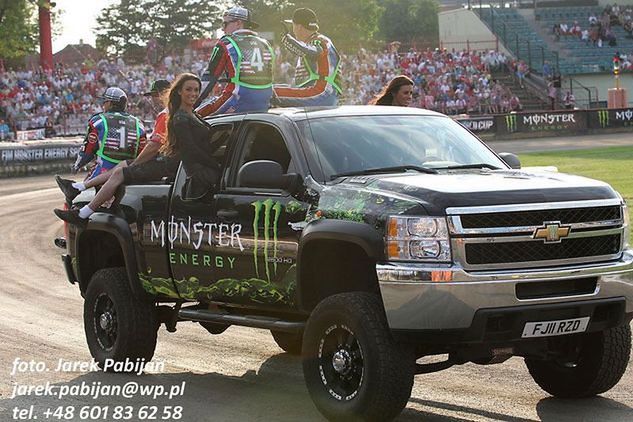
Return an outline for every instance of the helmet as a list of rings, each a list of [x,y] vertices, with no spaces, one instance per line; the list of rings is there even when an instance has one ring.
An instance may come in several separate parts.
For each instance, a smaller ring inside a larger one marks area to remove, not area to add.
[[[117,87],[109,87],[98,99],[103,103],[109,101],[112,103],[112,111],[124,111],[126,107],[127,103],[127,96],[125,92],[121,89]]]

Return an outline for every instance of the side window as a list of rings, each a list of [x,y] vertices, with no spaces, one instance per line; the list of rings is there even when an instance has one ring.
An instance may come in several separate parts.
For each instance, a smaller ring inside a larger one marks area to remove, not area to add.
[[[212,132],[211,137],[209,141],[211,148],[214,152],[213,151],[213,156],[219,162],[217,163],[222,163],[225,157],[226,152],[228,148],[228,142],[231,137],[233,130],[233,123],[228,123],[226,124],[221,124],[215,125],[211,127]]]
[[[237,169],[239,169],[245,164],[252,161],[261,160],[268,160],[278,162],[281,166],[284,173],[288,172],[289,168],[293,168],[291,161],[291,157],[283,138],[280,132],[274,127],[270,125],[261,123],[251,123],[247,128],[244,144],[238,163]]]

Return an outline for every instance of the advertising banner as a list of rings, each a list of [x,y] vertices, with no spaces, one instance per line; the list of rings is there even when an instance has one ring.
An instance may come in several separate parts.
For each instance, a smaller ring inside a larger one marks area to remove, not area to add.
[[[0,149],[0,163],[3,165],[18,162],[51,161],[74,160],[82,145],[76,144],[74,145],[44,146],[12,147],[13,148],[4,148]]]
[[[569,131],[579,131],[587,129],[587,121],[584,111],[568,110],[570,111],[543,112],[521,113],[513,113],[497,117],[498,133],[503,134],[513,133],[546,132]]]
[[[496,127],[494,118],[492,116],[488,117],[472,118],[473,117],[465,118],[456,118],[455,120],[459,123],[470,130],[474,133],[479,134],[492,134],[496,133],[497,128]]]
[[[633,108],[625,108],[623,109],[611,109],[591,110],[587,112],[588,116],[588,123],[590,128],[595,129],[617,128],[633,126]]]
[[[30,130],[16,131],[16,141],[21,142],[19,141],[40,140],[45,138],[45,131],[44,127],[39,129]]]

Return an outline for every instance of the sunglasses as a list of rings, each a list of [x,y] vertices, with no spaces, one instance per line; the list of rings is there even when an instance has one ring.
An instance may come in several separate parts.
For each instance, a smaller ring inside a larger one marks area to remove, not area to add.
[[[222,27],[223,29],[227,27],[230,23],[236,22],[238,20],[230,20],[228,21],[223,21],[222,23]]]

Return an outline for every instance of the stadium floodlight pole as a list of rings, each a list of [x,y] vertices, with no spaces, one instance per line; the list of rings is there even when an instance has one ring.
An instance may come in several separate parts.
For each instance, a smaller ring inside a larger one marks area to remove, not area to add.
[[[44,70],[52,70],[53,68],[52,39],[51,34],[51,15],[50,11],[56,4],[48,0],[38,0],[39,22],[40,53],[40,64]]]

